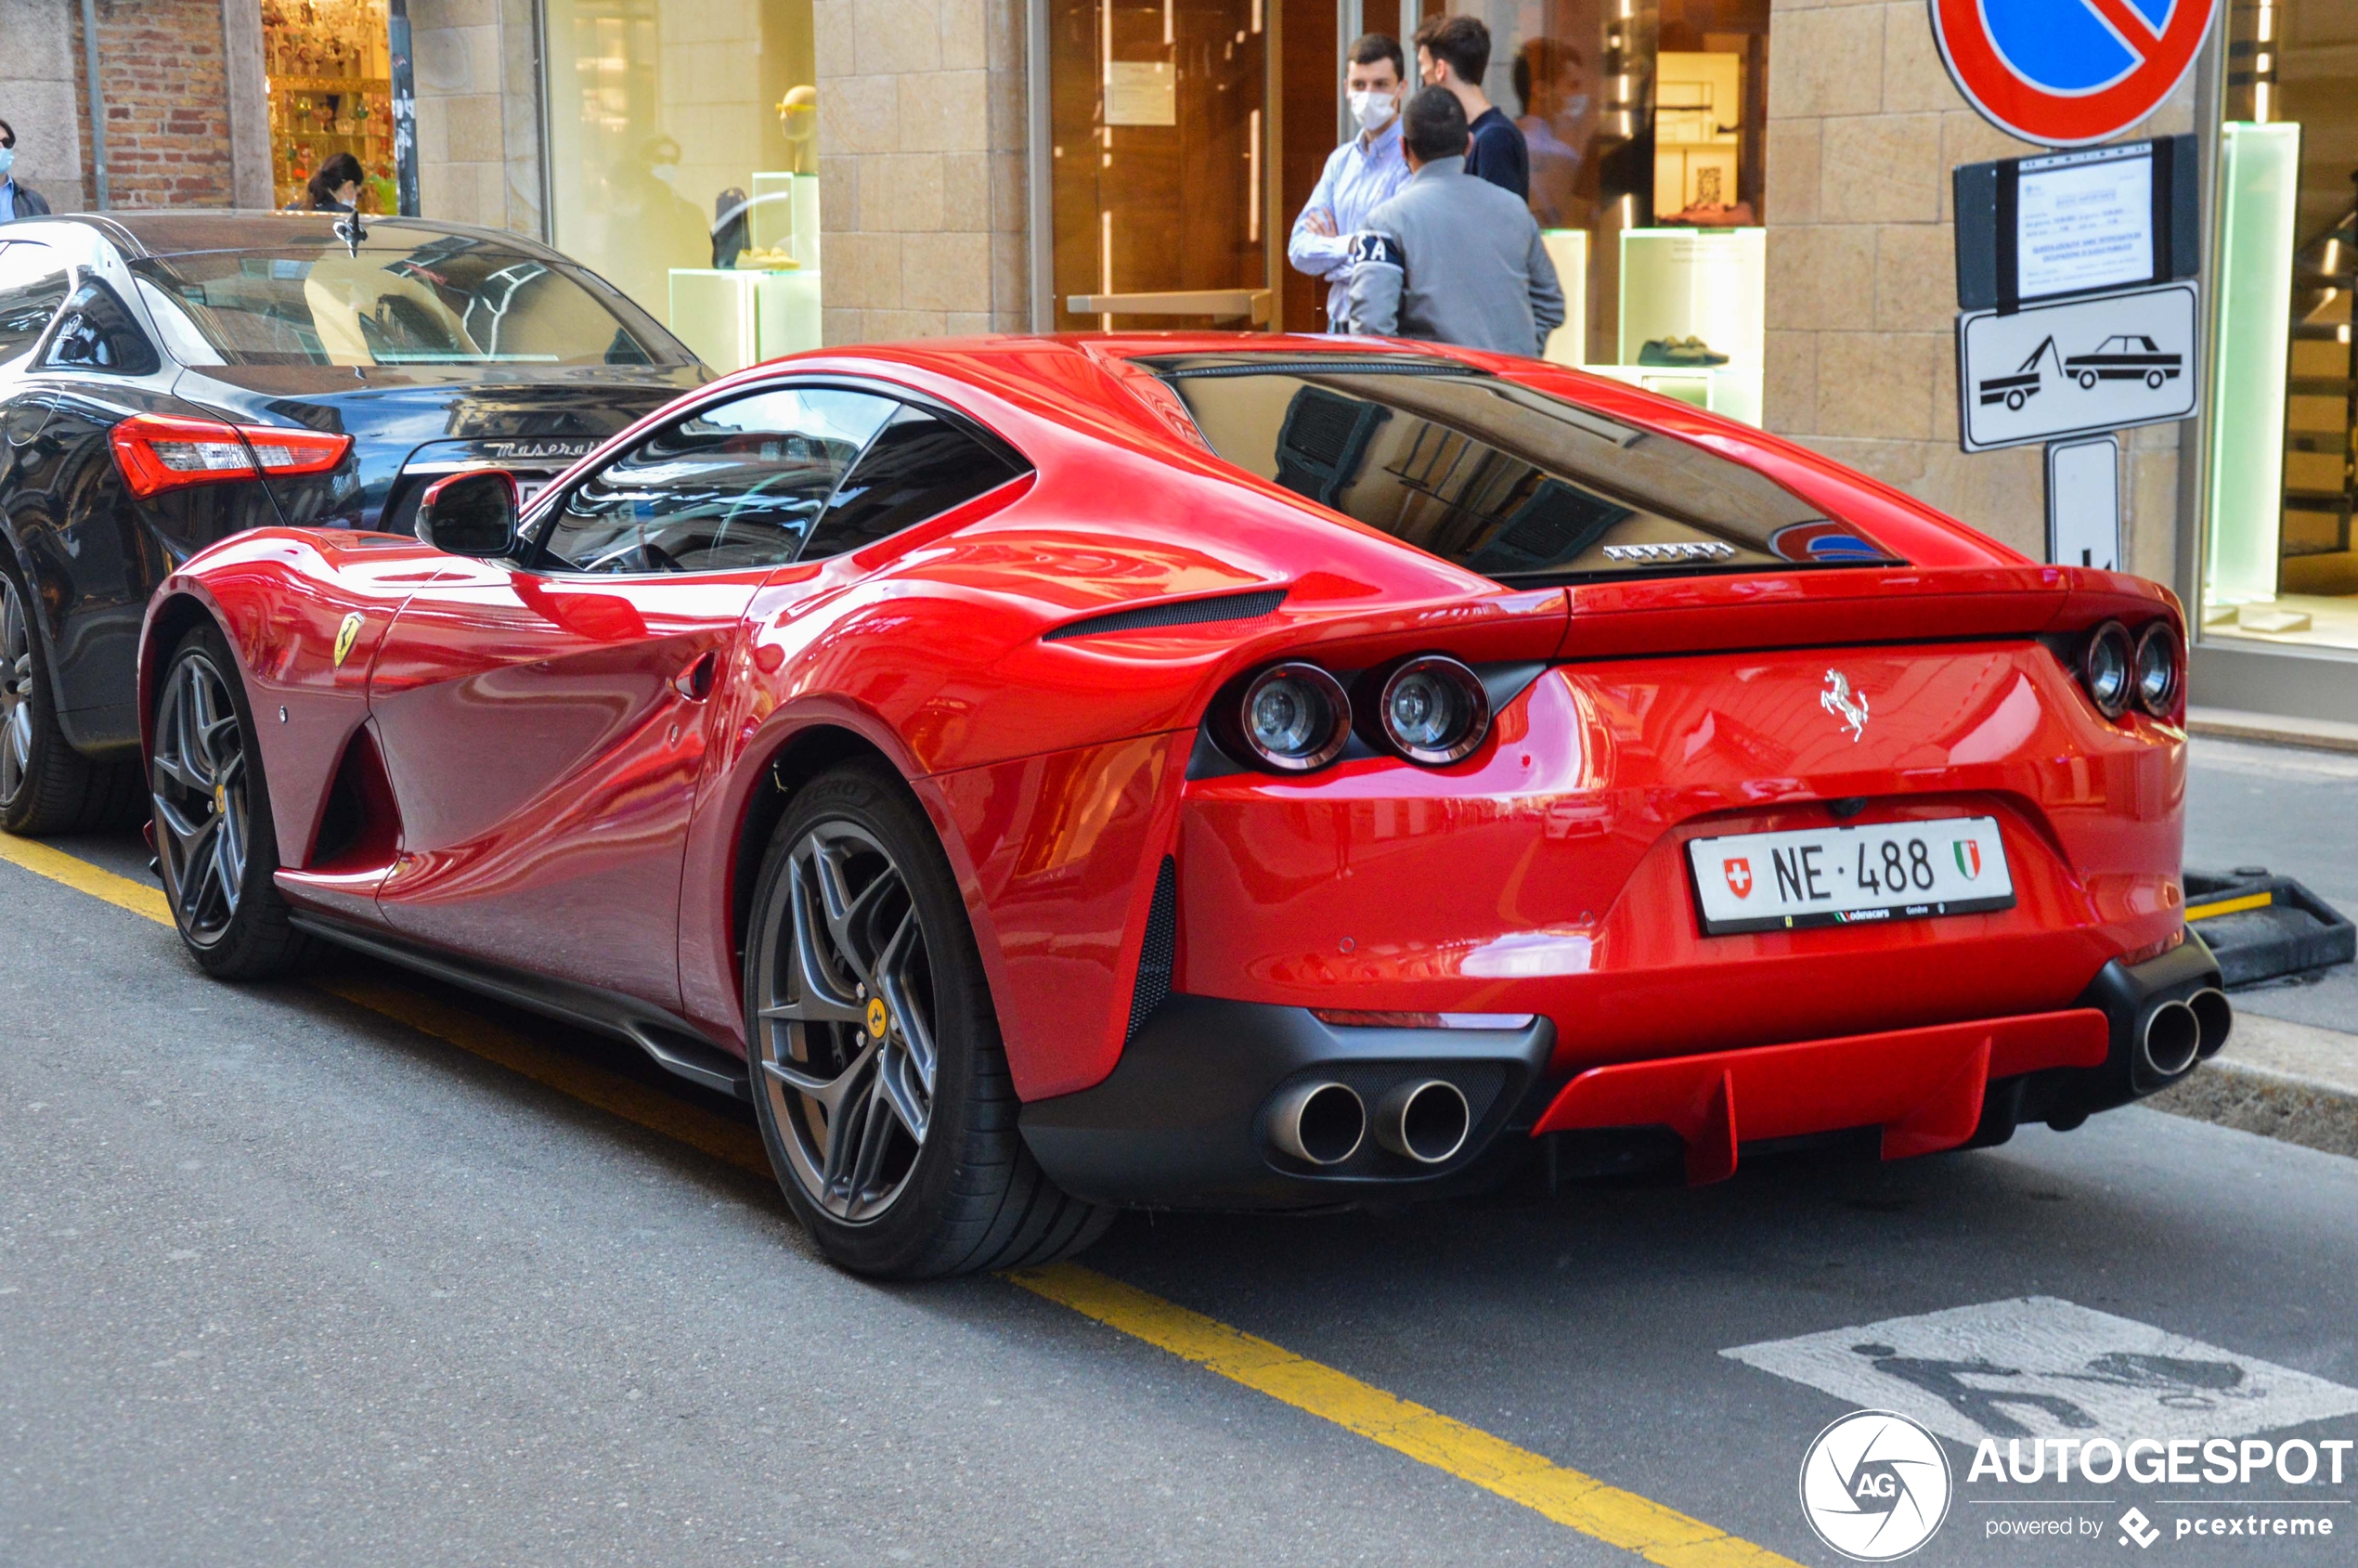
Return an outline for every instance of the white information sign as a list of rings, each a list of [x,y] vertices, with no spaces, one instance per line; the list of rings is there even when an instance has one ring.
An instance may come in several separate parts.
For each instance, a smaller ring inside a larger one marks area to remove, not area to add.
[[[2049,563],[2109,570],[2119,570],[2120,524],[2118,438],[2109,434],[2086,440],[2051,445],[2047,453],[2047,533]]]
[[[1106,68],[1104,113],[1107,125],[1175,126],[1175,74],[1170,62],[1110,61]]]
[[[2025,300],[2147,282],[2156,276],[2151,144],[2140,144],[2132,149],[2101,149],[2089,152],[2024,160],[2018,166],[2016,273],[2018,297]]]
[[[1985,310],[1958,317],[1962,446],[1976,451],[2183,419],[2196,412],[2199,384],[2197,287],[2189,281],[2021,309],[2009,315]]]

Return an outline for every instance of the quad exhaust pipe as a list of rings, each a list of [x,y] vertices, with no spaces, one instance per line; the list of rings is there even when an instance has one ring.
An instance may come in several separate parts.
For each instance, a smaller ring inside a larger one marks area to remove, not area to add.
[[[1444,1080],[1429,1079],[1396,1085],[1380,1102],[1375,1118],[1375,1135],[1380,1147],[1420,1164],[1432,1165],[1446,1161],[1463,1147],[1470,1131],[1470,1109],[1464,1095],[1457,1086]]]
[[[1367,1119],[1365,1105],[1358,1094],[1344,1084],[1330,1081],[1316,1081],[1297,1084],[1280,1093],[1270,1105],[1267,1134],[1279,1149],[1297,1160],[1318,1167],[1342,1163],[1357,1151],[1367,1134]]]
[[[2156,1080],[2173,1079],[2190,1069],[2199,1058],[2203,1032],[2199,1017],[2186,1001],[2171,1000],[2160,1003],[2146,1013],[2136,1037],[2137,1064],[2144,1075]]]
[[[2233,1006],[2223,991],[2214,987],[2204,987],[2187,999],[2187,1004],[2196,1016],[2200,1030],[2198,1056],[2200,1059],[2207,1059],[2215,1055],[2227,1042],[2232,1032],[2234,1020]]]

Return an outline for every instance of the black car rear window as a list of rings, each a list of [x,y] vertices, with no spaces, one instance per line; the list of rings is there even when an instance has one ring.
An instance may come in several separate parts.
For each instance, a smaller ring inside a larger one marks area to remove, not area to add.
[[[1899,559],[1858,527],[1836,521],[1766,475],[1686,441],[1640,429],[1538,390],[1444,361],[1343,354],[1168,356],[1140,361],[1172,386],[1213,449],[1226,460],[1438,556],[1504,582],[1532,584],[1607,577],[1897,564]]]

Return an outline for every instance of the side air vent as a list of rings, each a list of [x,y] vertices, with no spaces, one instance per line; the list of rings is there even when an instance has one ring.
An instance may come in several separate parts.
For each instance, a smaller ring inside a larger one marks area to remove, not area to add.
[[[1141,952],[1125,1039],[1132,1040],[1171,993],[1175,958],[1176,916],[1175,860],[1166,855],[1159,870]]]
[[[1043,635],[1043,641],[1181,626],[1255,619],[1274,613],[1286,597],[1286,590],[1278,589],[1160,603],[1089,617],[1054,628]]]

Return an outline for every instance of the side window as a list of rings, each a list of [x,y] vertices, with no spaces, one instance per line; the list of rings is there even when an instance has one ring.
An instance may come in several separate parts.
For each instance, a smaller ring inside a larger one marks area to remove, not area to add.
[[[0,362],[22,354],[46,327],[69,293],[65,265],[45,246],[16,241],[0,248]]]
[[[85,279],[73,292],[43,362],[48,368],[100,370],[127,375],[149,375],[160,369],[161,362],[155,351],[112,291],[96,279]]]
[[[839,482],[897,408],[889,398],[844,390],[817,388],[762,392],[706,409],[655,434],[576,487],[542,532],[542,555],[552,568],[596,573],[638,574],[751,568],[791,563]]]
[[[844,482],[802,554],[806,560],[853,551],[971,499],[1026,472],[1012,455],[920,408],[903,406],[873,442]]]

